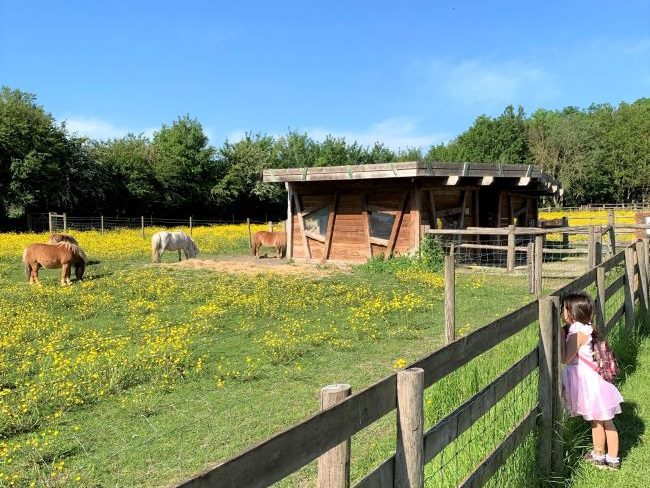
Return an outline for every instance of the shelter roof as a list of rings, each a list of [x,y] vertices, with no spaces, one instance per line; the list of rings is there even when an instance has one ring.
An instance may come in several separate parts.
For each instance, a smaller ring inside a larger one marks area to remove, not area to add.
[[[341,181],[402,178],[423,179],[437,178],[444,180],[443,185],[454,185],[475,184],[487,186],[497,182],[500,186],[517,187],[517,191],[550,196],[561,196],[563,192],[559,181],[543,173],[539,167],[532,165],[515,164],[459,163],[414,161],[410,162],[376,164],[299,168],[275,169],[264,169],[263,174],[263,182],[300,182]]]

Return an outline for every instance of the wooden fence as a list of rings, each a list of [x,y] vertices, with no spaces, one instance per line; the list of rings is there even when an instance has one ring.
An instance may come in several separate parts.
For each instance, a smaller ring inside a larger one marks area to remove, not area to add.
[[[561,317],[560,303],[563,297],[596,284],[596,321],[608,333],[622,318],[629,334],[633,332],[635,300],[639,300],[641,313],[648,314],[648,278],[650,269],[648,244],[638,241],[549,296],[540,297],[515,311],[439,349],[408,367],[353,395],[347,385],[333,385],[322,392],[321,411],[304,421],[211,468],[175,486],[190,487],[265,487],[281,480],[319,457],[318,488],[346,487],[350,485],[349,446],[351,437],[388,413],[397,409],[397,451],[355,486],[364,488],[423,487],[424,465],[456,439],[534,371],[538,370],[538,401],[518,421],[502,442],[478,464],[459,486],[479,487],[485,484],[530,432],[538,430],[537,470],[542,478],[562,475],[563,465],[559,328]],[[499,377],[424,433],[423,427],[423,390],[530,325],[539,321],[539,343]],[[622,287],[625,298],[623,304],[606,317],[605,304]],[[624,273],[606,286],[606,274],[622,267]]]

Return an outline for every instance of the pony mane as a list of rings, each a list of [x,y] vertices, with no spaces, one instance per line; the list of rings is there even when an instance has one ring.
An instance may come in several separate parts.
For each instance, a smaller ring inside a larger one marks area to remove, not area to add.
[[[66,250],[70,252],[74,255],[79,257],[83,260],[86,265],[88,261],[87,258],[83,250],[79,246],[66,241],[63,241],[56,244],[57,246],[65,248]]]

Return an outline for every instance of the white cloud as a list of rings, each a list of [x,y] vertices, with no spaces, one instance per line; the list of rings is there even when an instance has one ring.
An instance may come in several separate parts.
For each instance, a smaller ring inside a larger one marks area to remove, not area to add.
[[[601,40],[595,43],[594,48],[599,51],[606,50],[619,54],[630,55],[634,55],[639,54],[644,55],[650,52],[650,38],[641,38],[637,40],[630,40],[611,42]]]
[[[352,130],[329,129],[324,127],[316,127],[296,129],[299,133],[305,133],[314,140],[322,141],[329,135],[339,138],[343,138],[350,143],[355,141],[359,144],[365,146],[371,146],[379,141],[392,150],[405,149],[413,147],[427,149],[432,145],[450,140],[452,135],[444,133],[429,133],[419,129],[417,121],[406,117],[396,117],[375,123],[364,129]],[[237,141],[242,139],[248,131],[239,130],[231,132],[228,136],[228,141]],[[282,133],[269,133],[274,137],[280,137]]]
[[[116,125],[108,121],[92,117],[78,116],[71,116],[63,118],[69,132],[80,136],[84,136],[92,139],[101,140],[123,137],[130,133],[137,134],[143,133],[146,137],[153,137],[153,132],[158,129],[148,128],[135,129]]]
[[[553,77],[539,67],[527,62],[514,60],[499,62],[489,62],[482,60],[465,60],[453,62],[446,60],[434,60],[426,63],[419,63],[410,71],[420,72],[430,90],[459,104],[492,107],[501,107],[506,104],[518,104],[533,97],[539,102],[551,99],[557,96],[559,92]]]

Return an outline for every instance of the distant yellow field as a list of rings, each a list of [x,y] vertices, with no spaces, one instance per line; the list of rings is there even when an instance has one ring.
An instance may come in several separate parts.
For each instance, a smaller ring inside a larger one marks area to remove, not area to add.
[[[596,225],[608,225],[608,210],[596,210],[574,211],[560,210],[558,211],[539,211],[539,218],[545,220],[558,219],[565,216],[568,217],[570,226]],[[615,213],[615,220],[616,224],[634,224],[636,211],[631,210],[617,210]]]
[[[544,210],[539,212],[539,219],[544,220],[548,220],[559,219],[566,216],[570,227],[597,225],[608,226],[608,210],[564,210],[550,211]],[[636,223],[636,211],[632,210],[615,210],[615,224],[619,226],[624,225],[632,225]],[[617,237],[621,242],[634,240],[635,236],[633,233],[626,233],[616,232]],[[588,238],[586,234],[570,235],[570,242],[586,241]],[[549,234],[550,239],[559,239],[559,235]],[[608,243],[608,236],[603,237]]]

